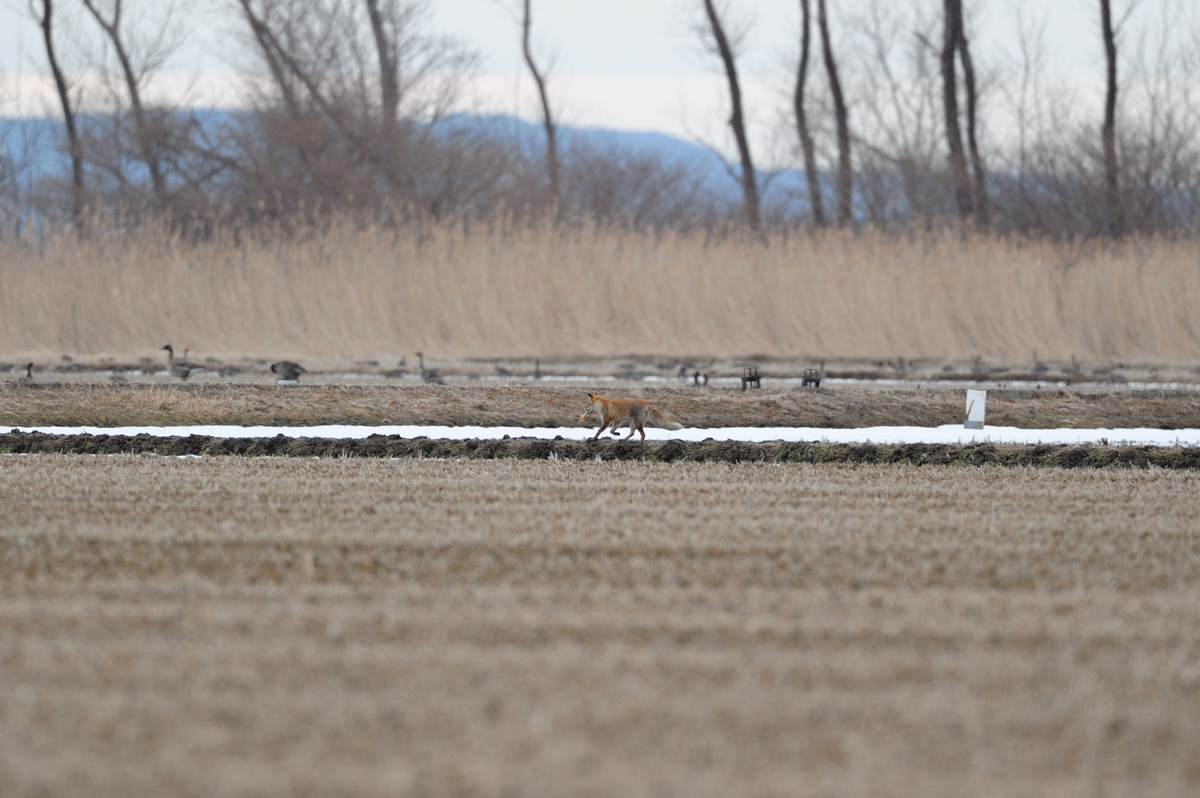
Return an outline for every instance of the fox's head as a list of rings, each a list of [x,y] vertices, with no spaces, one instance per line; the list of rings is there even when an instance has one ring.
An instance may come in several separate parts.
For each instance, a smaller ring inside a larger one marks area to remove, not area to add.
[[[587,416],[591,411],[596,398],[596,394],[588,393],[588,402],[583,411],[579,417],[578,421],[584,421]]]

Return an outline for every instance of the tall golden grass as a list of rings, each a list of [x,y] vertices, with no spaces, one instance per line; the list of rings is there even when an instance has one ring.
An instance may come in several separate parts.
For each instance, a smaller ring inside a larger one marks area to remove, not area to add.
[[[608,229],[431,229],[418,235],[343,221],[307,237],[219,235],[197,244],[153,228],[110,237],[48,236],[34,243],[0,242],[0,355],[42,356],[146,353],[169,341],[209,356],[288,355],[334,358],[379,357],[422,349],[447,356],[528,356],[557,354],[798,355],[825,357],[988,357],[1025,361],[1035,349],[1042,358],[1105,358],[1181,362],[1200,355],[1200,259],[1195,241],[1150,239],[1098,243],[1023,241],[983,235],[846,233],[792,236],[767,242],[707,238],[701,232],[651,236]]]

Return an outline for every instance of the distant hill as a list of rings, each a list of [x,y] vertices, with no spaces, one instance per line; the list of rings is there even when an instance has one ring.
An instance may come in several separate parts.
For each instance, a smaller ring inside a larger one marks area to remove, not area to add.
[[[704,176],[703,187],[732,204],[741,202],[741,187],[739,182],[730,176],[728,164],[717,157],[712,151],[698,143],[660,132],[622,130],[605,128],[560,126],[558,133],[560,147],[568,158],[572,146],[581,145],[599,151],[622,152],[659,158],[666,164],[680,164],[691,168]],[[540,123],[506,115],[454,115],[440,123],[454,130],[481,130],[487,135],[518,142],[528,156],[538,154],[544,146],[544,134]],[[785,170],[768,175],[760,170],[760,184],[765,181],[767,185],[763,195],[764,204],[793,205],[794,199],[807,193],[807,181],[801,171]]]
[[[559,126],[559,140],[563,157],[569,159],[572,149],[583,147],[587,150],[657,157],[665,164],[686,166],[702,176],[702,187],[733,205],[740,202],[740,184],[729,175],[729,167],[708,149],[694,142],[659,132],[621,130],[593,127]],[[68,175],[69,159],[64,146],[64,131],[60,121],[47,118],[0,118],[0,140],[8,154],[9,163],[21,167],[21,181],[34,180],[51,174]],[[449,133],[466,133],[512,141],[528,155],[537,157],[545,143],[540,123],[505,115],[478,115],[456,114],[439,121],[438,128]],[[802,173],[790,170],[774,175],[763,193],[763,204],[791,205],[805,190],[806,182]],[[240,112],[221,109],[197,109],[187,112],[203,128],[213,130],[223,125],[237,122]],[[99,121],[99,117],[81,116],[80,126]]]
[[[22,180],[37,179],[54,173],[68,178],[70,170],[70,160],[66,145],[66,134],[61,120],[42,117],[26,117],[22,118],[0,117],[0,142],[8,156],[9,162],[22,170]],[[187,112],[202,128],[215,130],[219,126],[237,121],[238,113],[221,109],[197,109]],[[103,121],[105,117],[82,115],[77,118],[80,128]]]

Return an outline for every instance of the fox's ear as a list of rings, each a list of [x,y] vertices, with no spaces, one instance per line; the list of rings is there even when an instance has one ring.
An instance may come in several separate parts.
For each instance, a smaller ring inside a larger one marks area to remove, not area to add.
[[[587,394],[590,400],[594,398],[594,394],[590,393]]]

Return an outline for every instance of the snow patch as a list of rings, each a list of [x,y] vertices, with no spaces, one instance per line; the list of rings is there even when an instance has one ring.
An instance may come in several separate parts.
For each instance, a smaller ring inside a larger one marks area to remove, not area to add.
[[[1165,430],[1145,428],[1103,429],[1028,429],[988,426],[978,430],[969,430],[960,425],[945,425],[938,427],[875,427],[846,429],[767,427],[735,427],[671,431],[654,428],[646,430],[648,440],[768,442],[772,441],[889,444],[961,444],[985,442],[1015,444],[1081,444],[1191,446],[1200,445],[1200,429]],[[523,438],[583,440],[592,437],[596,428],[544,428],[451,426],[381,426],[329,425],[305,427],[199,425],[193,426],[97,427],[13,427],[13,431],[68,435],[81,434],[131,436],[142,434],[165,437],[198,435],[221,438],[265,438],[274,437],[362,439],[372,435],[394,435],[407,438],[449,439],[453,440]]]

